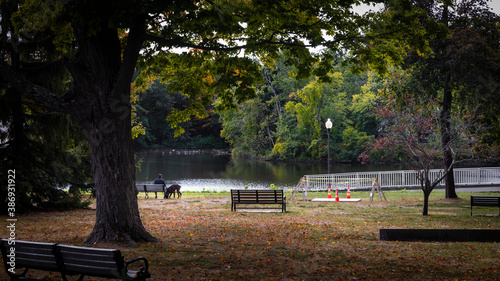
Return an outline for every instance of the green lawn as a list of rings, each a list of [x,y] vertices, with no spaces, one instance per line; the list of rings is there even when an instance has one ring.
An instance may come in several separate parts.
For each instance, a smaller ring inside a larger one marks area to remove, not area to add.
[[[397,280],[500,280],[500,244],[471,242],[451,243],[423,242],[401,242],[379,241],[379,228],[443,228],[500,229],[499,208],[474,207],[474,216],[470,216],[470,193],[459,193],[460,200],[443,200],[444,192],[433,191],[430,198],[429,216],[422,216],[423,194],[415,191],[399,191],[385,192],[388,201],[380,201],[376,193],[373,202],[369,202],[369,193],[351,191],[351,198],[362,198],[362,202],[304,202],[300,193],[295,200],[288,202],[287,213],[251,212],[230,212],[230,193],[183,192],[182,199],[145,199],[140,195],[139,203],[144,225],[161,243],[144,243],[134,247],[113,243],[101,243],[97,247],[122,249],[127,260],[141,256],[149,259],[153,280]],[[95,209],[61,212],[44,212],[18,216],[16,234],[18,239],[80,245],[91,232],[95,217]],[[59,274],[33,271],[33,276],[58,280]],[[326,192],[309,192],[309,199],[327,196]],[[480,193],[480,195],[500,195],[500,193]],[[2,237],[7,237],[7,230],[3,227]],[[345,199],[345,190],[339,196]]]

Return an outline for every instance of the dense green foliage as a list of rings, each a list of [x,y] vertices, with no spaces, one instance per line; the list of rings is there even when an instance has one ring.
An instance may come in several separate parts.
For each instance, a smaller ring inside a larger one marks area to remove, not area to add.
[[[327,133],[324,124],[328,117],[335,123],[331,133],[332,160],[344,162],[356,161],[368,141],[376,135],[379,121],[373,114],[381,101],[377,91],[383,86],[383,80],[374,73],[352,74],[349,68],[338,62],[328,76],[330,82],[322,82],[313,75],[308,79],[297,79],[297,68],[284,64],[287,58],[283,57],[271,67],[262,67],[261,71],[264,78],[262,83],[255,85],[256,97],[246,101],[235,109],[219,110],[215,114],[210,106],[206,106],[207,117],[194,119],[177,124],[186,132],[174,138],[175,130],[167,118],[173,110],[182,111],[189,107],[189,99],[184,94],[168,92],[169,84],[156,80],[143,91],[138,92],[138,101],[135,107],[137,119],[145,128],[145,134],[135,139],[138,147],[192,147],[217,148],[225,145],[223,138],[230,144],[235,155],[254,158],[289,160],[318,160],[326,157],[327,149]],[[214,106],[217,107],[222,101],[216,100]]]
[[[172,93],[168,91],[168,85],[156,81],[143,92],[138,93],[138,102],[134,105],[136,114],[136,121],[142,125],[145,130],[144,134],[139,134],[134,140],[135,146],[139,148],[173,147],[180,148],[226,148],[228,145],[220,136],[221,127],[218,119],[218,115],[213,113],[210,106],[206,108],[207,116],[203,118],[197,118],[178,124],[186,131],[177,137],[175,137],[175,130],[170,121],[166,119],[173,110],[182,110],[189,107],[189,102],[187,97],[178,93]]]
[[[4,79],[0,79],[0,172],[2,183],[7,183],[7,171],[13,171],[16,202],[15,210],[20,213],[35,209],[63,209],[80,208],[91,204],[81,197],[80,191],[92,189],[90,162],[90,152],[81,127],[66,113],[50,111],[39,103],[24,97],[22,92],[10,86]],[[56,63],[52,60],[59,55],[64,41],[65,32],[60,31],[65,27],[59,26],[51,30],[42,28],[36,32],[32,31],[47,23],[52,19],[41,20],[37,18],[36,23],[30,29],[22,30],[28,39],[8,43],[7,31],[11,33],[21,26],[23,21],[36,20],[31,18],[22,17],[21,13],[34,13],[41,17],[45,16],[48,9],[58,10],[60,6],[49,6],[39,10],[29,5],[16,14],[16,3],[12,1],[0,1],[1,19],[8,18],[12,21],[1,20],[2,35],[0,39],[2,59],[9,58],[13,69],[32,81],[59,95],[67,90],[71,76],[62,63]],[[7,188],[0,188],[0,198],[7,198]],[[6,212],[7,208],[2,207],[7,201],[1,200],[0,212]],[[42,48],[45,52],[36,52]],[[36,56],[29,56],[35,52]]]
[[[67,114],[52,112],[48,111],[36,103],[23,98],[12,88],[4,92],[0,92],[0,124],[5,125],[0,132],[0,169],[5,172],[3,182],[7,182],[7,171],[12,171],[16,197],[16,211],[20,213],[35,209],[68,209],[88,206],[89,202],[81,198],[80,191],[92,189],[92,185],[87,185],[91,178],[89,158],[90,153],[81,128],[72,121]],[[51,80],[43,76],[44,71],[26,74],[39,79],[48,79],[44,82],[48,85]],[[0,198],[7,198],[7,188],[0,188]],[[1,207],[0,212],[6,212],[7,208]]]
[[[432,56],[420,56],[414,52],[409,53],[402,66],[411,71],[413,92],[427,99],[436,97],[440,102],[440,106],[443,112],[442,119],[449,119],[454,116],[466,116],[472,113],[482,116],[484,125],[488,126],[490,135],[487,139],[488,144],[500,145],[500,122],[496,108],[490,105],[500,103],[499,87],[500,83],[500,17],[489,9],[487,1],[481,0],[468,1],[457,1],[452,5],[448,4],[444,5],[439,1],[429,1],[422,7],[430,18],[442,23],[442,35],[431,41],[429,46],[432,51]]]
[[[137,119],[145,128],[145,134],[135,139],[138,147],[192,147],[217,148],[226,145],[221,137],[228,141],[235,155],[254,158],[289,160],[318,160],[326,157],[327,149],[327,133],[323,123],[330,117],[335,124],[331,132],[331,141],[332,159],[336,161],[349,162],[356,161],[364,148],[364,144],[377,134],[378,120],[372,113],[381,101],[377,94],[384,81],[372,72],[361,74],[352,74],[348,68],[338,63],[328,77],[330,82],[322,82],[313,76],[308,79],[297,79],[297,68],[285,65],[286,57],[282,59],[271,67],[262,67],[261,71],[264,78],[261,84],[255,84],[257,96],[243,103],[234,110],[217,110],[218,115],[211,110],[212,106],[206,106],[207,117],[194,119],[178,124],[186,132],[176,137],[174,128],[167,118],[173,110],[184,110],[189,107],[189,98],[179,93],[172,93],[168,91],[169,84],[156,80],[145,90],[137,93],[138,101],[135,107]],[[215,108],[222,101],[216,99]]]
[[[238,155],[257,158],[267,158],[291,160],[318,160],[327,156],[327,133],[324,123],[329,117],[334,125],[331,131],[332,160],[346,162],[356,161],[368,140],[377,134],[378,121],[372,111],[381,102],[376,93],[382,86],[382,80],[372,73],[356,75],[351,73],[348,68],[339,64],[334,67],[334,71],[329,74],[330,82],[322,82],[313,77],[308,80],[295,80],[296,71],[280,62],[269,68],[262,68],[266,83],[258,86],[257,97],[242,104],[237,111],[221,112],[223,128],[222,135],[233,147],[233,152]]]

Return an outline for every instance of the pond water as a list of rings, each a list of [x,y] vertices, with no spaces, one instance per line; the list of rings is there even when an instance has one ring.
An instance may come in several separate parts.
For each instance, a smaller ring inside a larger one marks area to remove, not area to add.
[[[233,189],[241,189],[247,186],[252,189],[258,189],[269,188],[272,183],[278,188],[294,188],[303,175],[322,174],[327,174],[327,163],[287,163],[251,160],[238,158],[223,150],[194,150],[172,149],[161,149],[137,152],[137,159],[141,164],[141,169],[137,171],[136,178],[138,184],[147,183],[152,183],[160,172],[168,184],[176,183],[182,186],[182,190],[195,191],[221,191]],[[375,171],[398,170],[402,168],[398,166],[364,165],[339,164],[331,163],[330,169],[332,173],[338,173],[364,171]]]

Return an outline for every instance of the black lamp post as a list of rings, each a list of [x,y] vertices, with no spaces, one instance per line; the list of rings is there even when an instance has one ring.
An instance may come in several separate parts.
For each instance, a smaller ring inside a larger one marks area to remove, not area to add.
[[[328,166],[328,176],[330,179],[330,129],[331,129],[333,125],[330,119],[328,117],[327,123],[326,121],[325,125],[327,129],[328,139],[328,160],[327,158]],[[328,197],[330,200],[331,196],[331,182],[329,179],[328,186]]]
[[[325,125],[327,129],[328,137],[328,158],[327,160],[328,164],[328,174],[330,174],[330,129],[331,129],[333,125],[330,119],[329,117]]]

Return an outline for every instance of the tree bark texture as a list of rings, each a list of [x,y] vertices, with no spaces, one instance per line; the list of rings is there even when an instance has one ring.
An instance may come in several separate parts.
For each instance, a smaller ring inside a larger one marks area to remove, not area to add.
[[[449,167],[451,167],[446,175],[444,179],[445,183],[445,198],[456,198],[458,197],[455,190],[454,174],[452,164],[453,166],[453,157],[450,145],[451,139],[450,133],[451,129],[451,123],[450,125],[451,116],[452,98],[452,94],[449,85],[451,79],[449,76],[446,80],[444,89],[443,93],[442,110],[440,118],[441,124],[441,142],[443,154],[443,170],[447,171]]]
[[[137,192],[135,185],[135,166],[131,147],[130,124],[130,115],[125,117],[112,120],[102,116],[96,116],[85,125],[85,129],[91,150],[91,162],[96,190],[96,220],[93,231],[85,242],[90,244],[97,243],[102,240],[109,241],[124,240],[130,244],[139,241],[157,241],[145,229],[142,224],[138,209]]]
[[[418,176],[424,196],[423,210],[422,213],[423,217],[428,215],[428,207],[429,197],[432,191],[434,186],[432,185],[431,184],[429,177],[429,169],[423,169],[425,170],[421,170],[418,172]]]
[[[423,210],[422,214],[423,216],[427,216],[428,215],[428,211],[429,201],[430,194],[426,192],[424,192],[424,197]]]

